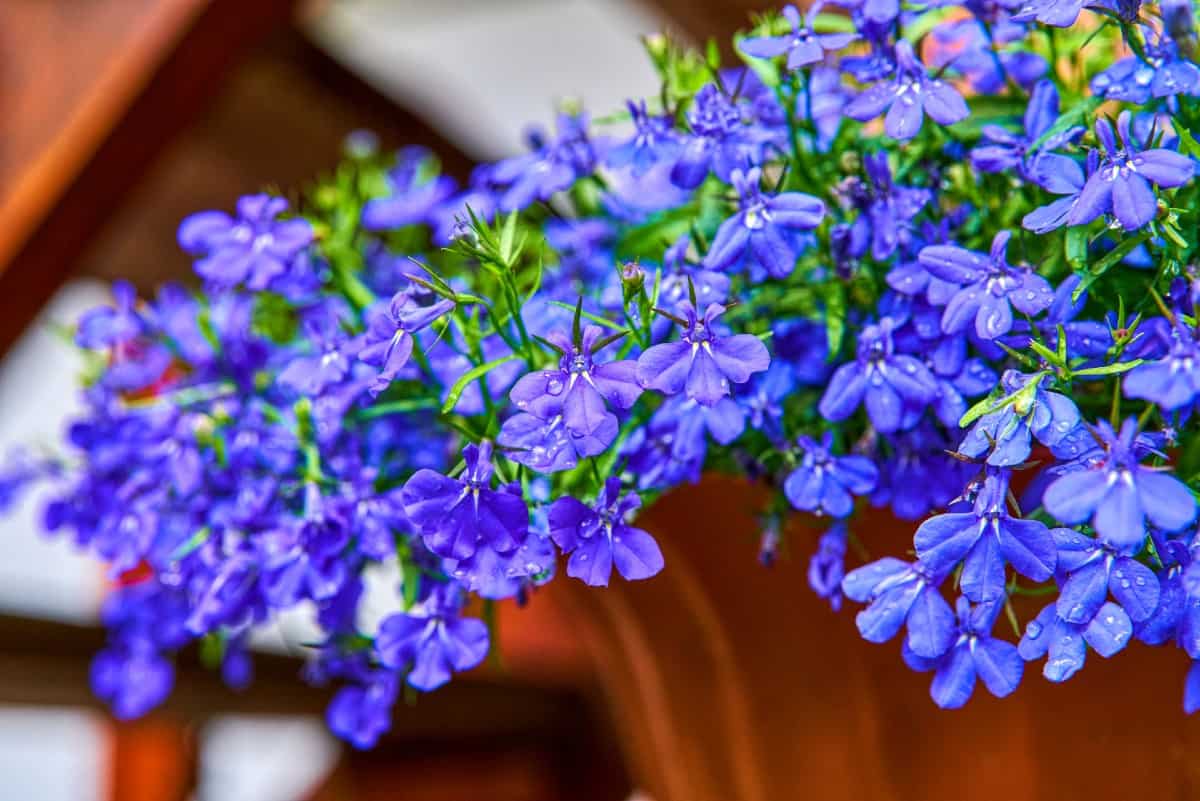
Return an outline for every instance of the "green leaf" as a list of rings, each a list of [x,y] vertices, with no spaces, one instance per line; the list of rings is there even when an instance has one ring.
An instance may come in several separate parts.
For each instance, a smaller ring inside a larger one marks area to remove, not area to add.
[[[1088,235],[1086,226],[1073,226],[1066,229],[1065,246],[1065,253],[1067,262],[1074,270],[1079,271],[1086,267],[1088,252]]]
[[[582,310],[581,311],[581,316],[590,321],[611,329],[615,331],[626,331],[627,329],[621,325],[613,321]],[[558,301],[551,301],[551,304],[565,309],[574,312],[577,306]]]
[[[1074,376],[1106,376],[1122,374],[1142,364],[1144,360],[1139,358],[1134,360],[1096,367],[1072,371]]]
[[[1072,301],[1076,300],[1107,271],[1122,260],[1140,245],[1147,241],[1151,236],[1151,230],[1148,228],[1143,230],[1135,236],[1124,239],[1112,250],[1096,262],[1085,274],[1079,285],[1072,294]]]
[[[825,318],[829,360],[833,360],[841,349],[845,332],[846,310],[846,295],[844,287],[839,283],[830,283],[824,288],[823,297],[825,304]]]
[[[451,387],[446,400],[442,407],[442,413],[447,414],[456,406],[462,394],[470,383],[484,376],[496,368],[519,358],[518,354],[514,353],[480,365],[464,373]]]
[[[1074,126],[1086,124],[1087,117],[1095,111],[1104,101],[1104,97],[1092,96],[1081,101],[1058,117],[1054,124],[1035,140],[1033,144],[1027,149],[1031,153],[1038,149],[1047,141]]]

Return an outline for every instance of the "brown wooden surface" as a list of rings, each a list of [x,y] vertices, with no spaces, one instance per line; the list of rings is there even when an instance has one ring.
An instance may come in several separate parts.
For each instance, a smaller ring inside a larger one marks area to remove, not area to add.
[[[879,646],[861,641],[854,627],[856,604],[836,615],[808,589],[804,572],[815,541],[814,529],[798,530],[786,557],[771,570],[756,563],[756,492],[731,479],[707,478],[700,487],[685,488],[660,501],[642,520],[663,545],[667,568],[653,580],[592,591],[576,582],[554,582],[555,598],[574,608],[579,626],[586,628],[611,699],[635,780],[658,801],[774,801],[784,799],[936,801],[967,798],[1059,801],[1156,798],[1184,799],[1200,795],[1200,718],[1187,718],[1181,710],[1182,682],[1189,663],[1180,650],[1134,644],[1110,661],[1091,653],[1083,671],[1064,685],[1049,684],[1041,675],[1041,663],[1028,664],[1022,686],[1009,699],[993,699],[980,683],[965,710],[939,711],[928,697],[929,674],[912,673],[901,663],[898,640]],[[875,514],[854,527],[874,555],[903,554],[911,547],[911,526]]]
[[[69,272],[80,252],[126,190],[135,183],[159,149],[201,111],[206,100],[219,88],[221,75],[252,45],[289,18],[295,0],[18,0],[0,3],[0,99],[9,130],[27,129],[29,133],[13,133],[14,146],[6,146],[0,205],[0,350],[10,344]],[[0,142],[11,138],[0,129]]]

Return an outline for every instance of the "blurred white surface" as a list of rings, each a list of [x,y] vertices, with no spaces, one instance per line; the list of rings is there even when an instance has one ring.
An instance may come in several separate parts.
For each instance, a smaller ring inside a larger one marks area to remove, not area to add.
[[[659,83],[641,47],[640,36],[661,30],[661,20],[631,0],[337,0],[309,25],[309,32],[328,52],[407,108],[412,109],[473,158],[489,160],[525,151],[522,134],[529,123],[553,125],[556,101],[576,97],[595,118],[623,109],[626,98],[656,95]]]
[[[61,439],[67,420],[81,408],[76,382],[83,363],[77,350],[52,329],[54,325],[72,325],[84,310],[109,301],[108,288],[99,281],[73,281],[62,288],[0,363],[0,460],[18,446],[33,452],[62,453]],[[78,552],[69,541],[45,538],[40,519],[46,493],[29,494],[11,514],[0,516],[0,540],[4,556],[0,561],[0,612],[83,622],[95,618],[104,583],[104,572],[97,562]]]
[[[106,794],[107,749],[104,722],[94,714],[69,710],[2,707],[0,711],[0,798],[13,801],[100,801]]]
[[[319,718],[231,716],[217,719],[205,727],[201,735],[200,772],[195,801],[292,801],[306,797],[335,766],[340,749]]]

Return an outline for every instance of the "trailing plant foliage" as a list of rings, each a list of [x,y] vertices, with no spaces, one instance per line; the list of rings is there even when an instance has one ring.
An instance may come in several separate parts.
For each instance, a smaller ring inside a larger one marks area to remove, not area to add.
[[[532,132],[527,154],[478,167],[465,187],[440,174],[432,154],[413,148],[384,158],[363,135],[352,138],[346,162],[298,199],[259,195],[184,220],[178,238],[204,284],[199,294],[171,286],[144,302],[118,284],[113,305],[86,314],[74,337],[94,358],[83,388],[88,410],[68,430],[69,456],[13,462],[6,496],[38,477],[56,483],[45,523],[98,555],[123,582],[104,610],[112,639],[93,665],[94,688],[124,717],[155,707],[172,688],[172,654],[195,640],[233,684],[249,680],[248,637],[294,609],[308,610],[318,628],[307,678],[342,683],[327,716],[334,732],[363,748],[379,738],[404,687],[428,692],[486,658],[493,601],[525,602],[558,572],[591,585],[650,578],[670,566],[635,516],[642,504],[710,469],[743,473],[769,486],[761,557],[773,559],[793,509],[829,522],[810,562],[811,587],[837,607],[848,597],[866,641],[896,641],[913,669],[932,672],[931,697],[945,708],[966,704],[978,679],[996,696],[1014,692],[1029,661],[1053,682],[1070,678],[1092,651],[1109,658],[1136,639],[1200,659],[1200,575],[1195,568],[1200,440],[1192,415],[1200,395],[1196,168],[1200,110],[1194,7],[1186,0],[1029,0],[847,2],[764,17],[734,43],[745,64],[727,66],[658,35],[645,39],[662,91],[602,121],[565,107],[554,132]],[[865,506],[887,507],[915,530],[909,557],[860,558],[880,548],[853,516]],[[371,576],[381,577],[395,608],[373,620],[361,603]],[[1187,679],[1185,708],[1200,706],[1200,666]],[[1012,604],[1017,596],[1042,596],[1044,609]]]

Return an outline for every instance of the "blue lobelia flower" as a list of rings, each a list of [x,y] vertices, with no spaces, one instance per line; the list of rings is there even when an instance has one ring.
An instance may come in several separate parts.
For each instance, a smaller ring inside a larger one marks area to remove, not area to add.
[[[753,167],[747,173],[735,169],[730,177],[739,195],[740,212],[722,223],[702,264],[710,270],[728,270],[738,266],[751,257],[773,278],[786,278],[795,268],[797,250],[790,238],[791,232],[809,230],[817,227],[825,216],[824,204],[817,198],[799,192],[787,192],[776,195],[765,195],[760,188],[761,170]]]
[[[1005,596],[1005,563],[1011,564],[1017,572],[1035,581],[1045,581],[1054,574],[1057,558],[1054,539],[1045,525],[1039,521],[1014,517],[1008,512],[1009,470],[989,470],[974,500],[974,508],[969,512],[941,514],[928,519],[917,529],[914,539],[917,555],[922,562],[938,573],[948,573],[961,562],[963,566],[960,582],[963,594],[975,602],[997,601]]]
[[[896,44],[897,69],[894,78],[881,81],[862,92],[845,107],[844,112],[848,117],[861,121],[868,121],[887,111],[884,126],[888,135],[899,140],[911,139],[918,133],[926,115],[939,124],[948,125],[961,121],[969,115],[969,108],[957,90],[941,77],[930,77],[925,67],[916,57],[909,42],[902,40]]]
[[[1089,151],[1086,163],[1086,170],[1074,159],[1057,153],[1040,153],[1029,168],[1029,178],[1036,184],[1052,194],[1059,195],[1058,199],[1026,214],[1022,221],[1022,227],[1039,234],[1046,233],[1067,224],[1067,216],[1077,203],[1089,176],[1095,173],[1099,166],[1099,154],[1095,151]]]
[[[1119,142],[1108,119],[1097,120],[1095,131],[1104,151],[1099,168],[1090,175],[1075,204],[1067,214],[1067,225],[1079,225],[1088,223],[1105,213],[1111,213],[1127,231],[1139,228],[1153,219],[1157,213],[1157,203],[1152,184],[1166,189],[1181,186],[1193,178],[1194,164],[1187,157],[1166,148],[1142,149],[1132,137],[1130,129],[1133,116],[1125,109],[1117,119]]]
[[[1000,126],[992,124],[984,125],[980,131],[984,142],[971,150],[970,157],[973,166],[982,172],[993,173],[1014,170],[1024,179],[1030,179],[1027,167],[1031,146],[1057,122],[1059,115],[1059,96],[1053,81],[1043,80],[1035,84],[1023,117],[1024,132],[1015,134]],[[1080,135],[1084,129],[1078,126],[1073,126],[1050,138],[1040,146],[1040,150],[1053,150]]]
[[[648,113],[645,101],[636,102],[631,100],[626,103],[635,127],[634,135],[628,140],[611,148],[606,155],[606,164],[613,168],[629,168],[634,176],[642,176],[658,164],[675,161],[682,147],[681,139],[675,131],[672,118],[667,115],[653,116]]]
[[[528,511],[517,484],[493,490],[490,486],[494,468],[491,461],[492,442],[485,440],[478,444],[469,444],[462,450],[466,467],[460,479],[454,479],[430,469],[419,469],[404,485],[402,496],[406,515],[422,536],[426,546],[436,555],[460,560],[469,558],[482,546],[500,553],[515,551],[525,539],[528,529]]]
[[[643,387],[671,395],[681,393],[703,405],[712,406],[730,394],[732,384],[746,383],[752,374],[766,370],[770,363],[769,353],[760,339],[752,334],[722,335],[714,328],[714,323],[727,307],[716,303],[709,304],[702,317],[689,301],[683,301],[675,309],[685,317],[675,320],[683,329],[680,341],[651,346],[638,357],[636,378]]]
[[[881,643],[888,641],[907,623],[906,648],[916,655],[933,659],[945,653],[955,641],[955,615],[937,589],[946,576],[934,572],[921,562],[908,563],[892,557],[886,557],[847,573],[842,583],[842,592],[853,601],[870,604],[856,615],[856,624],[862,637],[870,642]]]
[[[905,663],[917,671],[935,671],[929,693],[938,706],[945,709],[954,709],[963,707],[973,694],[977,679],[981,679],[989,691],[996,697],[1005,697],[1015,691],[1023,675],[1024,663],[1015,645],[992,636],[991,632],[1003,603],[996,602],[981,603],[973,607],[965,597],[959,597],[956,602],[957,636],[952,647],[943,655],[935,659],[918,656],[907,649],[903,652]]]
[[[1043,318],[1030,324],[1024,320],[1017,320],[1010,335],[1005,338],[1005,344],[1017,350],[1026,351],[1035,337],[1052,350],[1057,346],[1059,327],[1065,334],[1068,354],[1072,357],[1082,357],[1091,360],[1098,360],[1105,356],[1113,343],[1112,332],[1108,325],[1099,321],[1075,319],[1085,306],[1089,293],[1082,291],[1075,297],[1083,278],[1078,274],[1071,274],[1061,282],[1055,290],[1054,299]]]
[[[520,599],[530,587],[543,585],[553,578],[557,554],[550,539],[539,534],[531,533],[520,547],[511,553],[501,554],[487,548],[481,548],[469,559],[461,560],[443,559],[443,569],[450,575],[466,590],[487,599],[496,600],[516,597]]]
[[[302,395],[311,397],[321,395],[329,388],[345,379],[363,343],[363,337],[348,337],[341,328],[332,325],[313,324],[305,326],[308,338],[316,347],[316,353],[299,355],[291,359],[279,373],[276,379],[278,383]]]
[[[838,5],[851,10],[855,12],[855,20],[860,32],[865,28],[875,28],[890,29],[892,23],[900,14],[900,0],[836,0]]]
[[[486,177],[495,184],[504,187],[499,194],[498,209],[503,213],[523,209],[536,201],[545,201],[555,194],[568,188],[580,177],[591,173],[596,167],[596,155],[587,132],[588,116],[563,113],[558,116],[558,138],[548,142],[543,131],[531,130],[528,135],[531,153],[502,160],[492,165]]]
[[[1173,330],[1171,351],[1161,359],[1139,365],[1129,372],[1122,381],[1125,396],[1151,401],[1168,411],[1190,406],[1200,394],[1200,352],[1194,332],[1179,321]]]
[[[840,191],[860,212],[849,232],[850,243],[848,250],[852,256],[862,256],[860,249],[865,248],[866,239],[870,239],[872,256],[879,261],[887,260],[896,250],[903,234],[916,216],[930,201],[933,193],[922,187],[899,186],[894,183],[886,152],[879,152],[863,156],[866,181],[852,179],[844,184]]]
[[[839,611],[842,603],[841,585],[845,575],[845,560],[848,532],[845,524],[839,521],[822,534],[819,540],[817,549],[810,559],[807,572],[809,586],[818,597],[828,600],[833,611]]]
[[[737,105],[716,85],[710,83],[701,88],[694,97],[687,118],[693,135],[685,141],[683,149],[670,174],[671,181],[680,188],[691,189],[700,185],[711,171],[723,180],[727,180],[734,169],[742,169],[758,162],[758,147]]]
[[[342,687],[335,694],[326,711],[326,721],[332,733],[361,751],[374,747],[381,736],[391,728],[392,710],[399,692],[399,678],[394,672],[386,670],[371,671],[363,681]]]
[[[794,392],[796,385],[795,373],[791,366],[779,360],[774,360],[766,372],[758,375],[754,380],[743,386],[743,390],[738,394],[738,401],[747,411],[751,427],[762,431],[774,440],[782,436],[783,401]]]
[[[854,33],[815,33],[813,29],[814,23],[821,11],[822,4],[818,2],[812,5],[803,20],[795,6],[788,4],[781,13],[791,26],[791,33],[777,36],[747,37],[737,44],[743,53],[756,58],[768,59],[787,54],[786,67],[788,71],[795,71],[806,65],[818,63],[824,60],[826,51],[840,50],[859,37]]]
[[[173,663],[151,647],[144,647],[139,644],[115,644],[107,647],[96,654],[91,663],[89,677],[93,692],[111,708],[114,717],[118,720],[132,720],[143,716],[163,702],[173,689],[175,676]]]
[[[363,228],[374,231],[389,230],[428,222],[434,209],[447,200],[455,192],[456,184],[452,177],[441,175],[427,175],[435,165],[428,149],[421,147],[410,147],[402,150],[398,155],[397,164],[387,175],[387,196],[370,199],[364,206],[361,217]]]
[[[621,455],[627,459],[627,468],[641,490],[666,488],[686,482],[694,483],[699,481],[706,454],[709,437],[723,445],[732,444],[745,430],[745,410],[731,398],[724,398],[711,407],[677,394],[661,405],[646,425],[637,427],[621,447]]]
[[[445,602],[438,595],[408,612],[393,614],[382,621],[374,643],[382,665],[395,670],[407,670],[406,683],[419,690],[428,691],[438,688],[450,680],[452,672],[471,670],[482,662],[489,649],[488,627],[480,619],[461,617],[459,604]]]
[[[981,339],[991,340],[1008,333],[1013,324],[1013,307],[1023,314],[1034,315],[1048,308],[1055,298],[1049,283],[1029,269],[1013,267],[1007,263],[1006,248],[1012,233],[1003,230],[995,236],[988,256],[951,245],[930,245],[921,250],[918,257],[920,264],[932,275],[961,286],[945,306],[942,318],[942,331],[949,334],[961,332],[973,323],[975,332]]]
[[[1139,623],[1152,617],[1162,596],[1159,579],[1149,567],[1101,541],[1072,529],[1056,528],[1052,532],[1059,555],[1060,590],[1056,605],[1056,615],[1066,623],[1086,625],[1099,613],[1110,593],[1129,620]]]
[[[930,421],[924,420],[911,430],[890,435],[887,439],[891,452],[880,464],[880,480],[870,499],[873,506],[890,506],[892,514],[903,520],[921,520],[933,509],[945,507],[959,496],[970,475],[976,471],[975,467],[952,457],[947,453],[952,449],[945,433]]]
[[[547,419],[528,413],[521,412],[510,417],[503,424],[497,436],[497,443],[504,448],[509,459],[542,473],[557,472],[572,469],[578,465],[580,459],[601,454],[610,446],[617,436],[619,428],[615,415],[606,414],[593,432],[576,434],[566,430],[565,417],[561,412]]]
[[[1081,11],[1086,7],[1091,7],[1103,4],[1090,0],[1027,0],[1012,14],[1011,19],[1016,22],[1029,22],[1035,20],[1044,24],[1056,27],[1066,28],[1074,25]]]
[[[1200,92],[1200,67],[1180,54],[1178,45],[1168,34],[1157,34],[1148,26],[1141,26],[1144,39],[1142,48],[1145,58],[1134,56],[1123,58],[1092,78],[1091,87],[1093,94],[1107,99],[1144,105],[1154,98],[1170,97],[1178,94],[1195,95]]]
[[[1137,421],[1129,417],[1123,423],[1119,434],[1104,420],[1097,424],[1093,434],[1103,444],[1104,454],[1087,468],[1067,473],[1048,486],[1043,496],[1043,505],[1050,514],[1063,523],[1072,525],[1090,521],[1102,540],[1118,548],[1136,548],[1143,543],[1147,534],[1146,520],[1162,531],[1179,531],[1195,519],[1197,511],[1195,498],[1186,485],[1162,469],[1141,465],[1146,449],[1135,447]]]
[[[132,342],[147,330],[147,323],[138,313],[136,307],[136,289],[126,281],[115,281],[112,287],[114,306],[102,306],[85,312],[79,319],[74,341],[81,347],[92,349],[108,348]]]
[[[1002,407],[981,416],[966,435],[957,449],[960,454],[977,458],[986,455],[987,464],[997,467],[1018,466],[1029,457],[1033,436],[1048,447],[1054,447],[1077,428],[1080,420],[1078,408],[1070,398],[1062,394],[1045,390],[1042,386],[1046,376],[1042,374],[1025,375],[1013,370],[1007,370],[1001,377],[1000,385],[1008,396]]]
[[[367,331],[357,357],[364,362],[380,369],[369,385],[369,392],[375,397],[387,388],[409,361],[414,345],[414,335],[454,308],[454,303],[418,286],[414,285],[396,293],[386,307],[376,306],[367,313]]]
[[[832,454],[832,432],[825,432],[820,443],[807,436],[800,436],[797,441],[804,453],[800,465],[788,475],[784,483],[784,493],[795,509],[841,518],[848,516],[853,508],[853,495],[866,495],[874,489],[878,480],[878,470],[868,457],[856,455],[836,456]]]
[[[250,290],[264,290],[276,278],[285,275],[299,255],[313,240],[313,232],[309,223],[301,218],[278,220],[279,215],[287,210],[289,204],[282,198],[260,194],[244,196],[237,202],[237,218],[220,211],[199,212],[184,219],[178,230],[178,241],[183,250],[201,258],[194,267],[200,276],[215,286],[233,286],[244,283]]]
[[[660,548],[649,533],[630,524],[641,504],[641,498],[635,493],[621,494],[620,478],[609,477],[594,505],[589,507],[572,496],[563,496],[554,501],[549,510],[550,536],[563,552],[570,555],[567,570],[569,576],[580,579],[590,586],[608,586],[613,567],[626,580],[638,580],[653,577],[663,568],[664,562]]]
[[[583,327],[578,340],[573,342],[564,332],[556,331],[547,336],[547,342],[558,351],[560,358],[556,368],[531,372],[519,379],[510,391],[509,398],[518,409],[545,421],[562,415],[565,430],[574,437],[584,437],[611,423],[608,404],[623,411],[629,409],[643,392],[637,378],[637,364],[634,360],[598,361],[597,352],[612,344],[612,340],[605,341],[600,326],[588,325]]]
[[[886,317],[877,324],[867,326],[859,336],[856,360],[840,366],[834,373],[818,407],[821,415],[831,422],[847,419],[860,405],[865,405],[868,417],[879,432],[890,433],[915,424],[917,416],[937,395],[938,387],[933,375],[921,360],[913,356],[896,352],[892,334],[894,322]]]
[[[1035,618],[1030,620],[1018,645],[1018,650],[1023,660],[1032,661],[1046,657],[1042,674],[1051,682],[1063,682],[1070,678],[1084,666],[1088,646],[1106,659],[1124,648],[1132,638],[1133,625],[1125,611],[1117,603],[1107,602],[1100,605],[1093,617],[1084,623],[1070,623],[1059,616],[1054,603],[1046,605]]]

